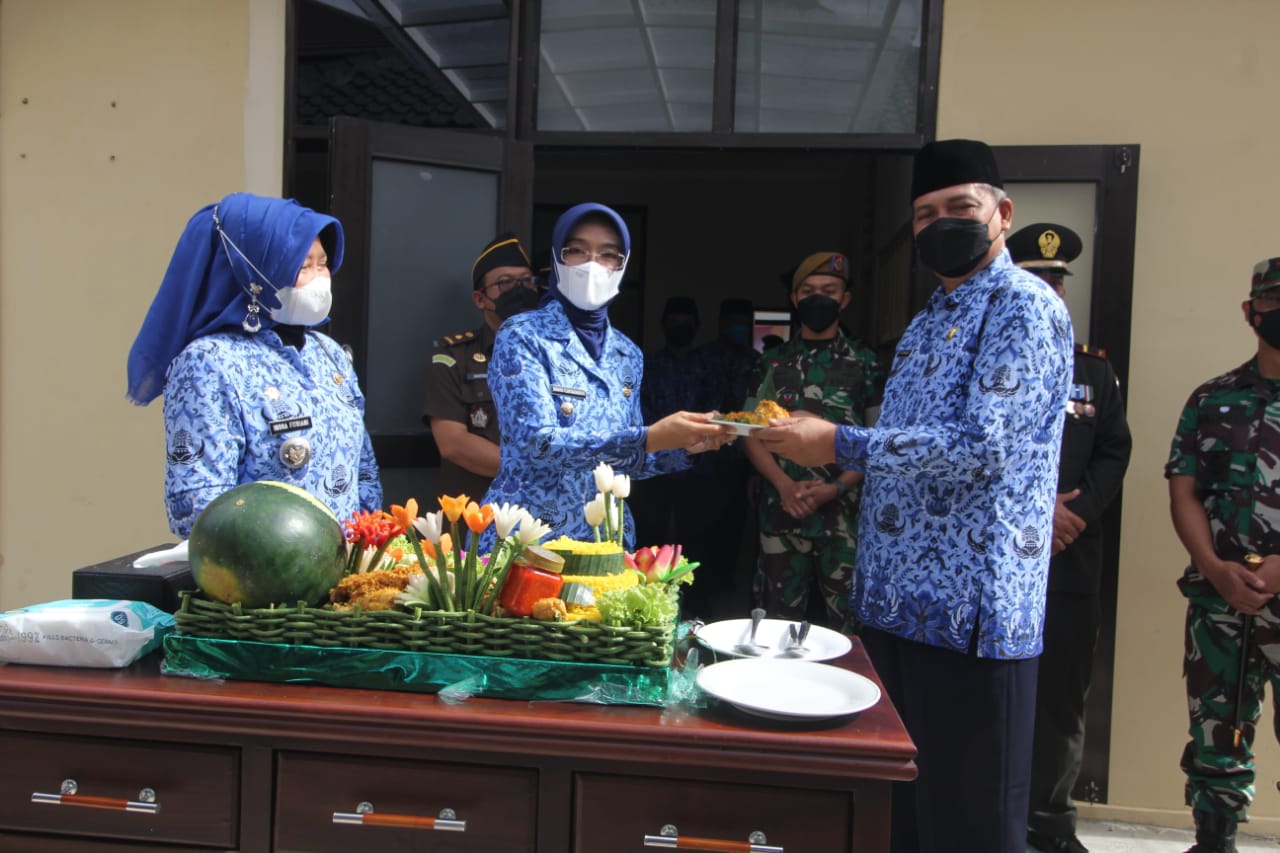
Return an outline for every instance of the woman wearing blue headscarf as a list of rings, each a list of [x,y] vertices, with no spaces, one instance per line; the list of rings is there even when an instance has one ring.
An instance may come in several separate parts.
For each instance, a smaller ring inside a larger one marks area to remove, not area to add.
[[[487,503],[517,503],[552,526],[552,534],[587,540],[593,538],[582,508],[597,492],[592,470],[603,461],[617,472],[642,479],[689,466],[688,453],[717,448],[734,437],[730,430],[709,422],[711,414],[678,412],[646,427],[641,416],[640,393],[643,359],[638,346],[608,323],[607,306],[618,293],[630,249],[629,233],[621,217],[607,206],[587,203],[573,207],[560,217],[552,232],[552,270],[542,306],[506,320],[497,333],[489,377],[502,435],[500,469],[483,501]],[[628,522],[627,547],[634,545],[634,534]]]
[[[236,193],[201,209],[188,222],[128,357],[128,398],[144,406],[163,393],[167,456],[165,498],[171,530],[185,539],[198,515],[210,501],[236,485],[268,478],[306,488],[344,520],[357,510],[381,508],[382,494],[378,470],[364,421],[364,401],[350,359],[334,340],[314,329],[327,321],[331,298],[330,266],[335,272],[341,264],[344,244],[340,222],[288,200]],[[321,237],[332,249],[331,264]]]

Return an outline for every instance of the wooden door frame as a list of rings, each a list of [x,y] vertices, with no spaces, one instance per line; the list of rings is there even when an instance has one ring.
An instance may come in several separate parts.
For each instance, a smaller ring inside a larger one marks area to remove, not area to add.
[[[1096,184],[1094,248],[1090,318],[1090,344],[1104,347],[1127,400],[1131,339],[1133,282],[1140,146],[1133,144],[1080,146],[995,146],[994,150],[1003,179],[1017,209],[1017,182],[1080,182]],[[1073,797],[1086,802],[1107,802],[1116,632],[1117,594],[1123,492],[1119,493],[1099,522],[1103,527],[1103,565],[1100,590],[1101,626],[1094,658],[1092,685],[1086,707],[1085,757]]]
[[[499,175],[498,230],[515,232],[526,244],[532,229],[532,145],[510,139],[500,132],[428,129],[339,117],[330,121],[328,212],[343,223],[345,239],[344,263],[340,275],[341,286],[334,288],[332,323],[328,333],[349,348],[358,375],[366,373],[368,353],[369,291],[373,165],[377,159],[467,169]],[[425,427],[420,435],[398,436],[372,435],[379,464],[384,467],[438,466],[439,454]]]

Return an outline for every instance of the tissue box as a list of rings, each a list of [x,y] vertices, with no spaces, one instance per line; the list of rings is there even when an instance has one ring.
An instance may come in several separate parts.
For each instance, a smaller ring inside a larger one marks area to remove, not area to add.
[[[72,574],[72,598],[87,598],[119,599],[146,602],[169,613],[177,611],[181,604],[179,592],[197,589],[186,560],[145,568],[134,568],[132,563],[138,556],[172,546],[172,542],[163,544],[104,562],[74,570]]]

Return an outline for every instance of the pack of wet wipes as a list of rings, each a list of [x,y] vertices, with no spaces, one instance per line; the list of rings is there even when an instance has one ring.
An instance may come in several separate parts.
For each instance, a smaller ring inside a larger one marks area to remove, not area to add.
[[[127,666],[159,646],[164,634],[173,628],[175,621],[171,615],[148,603],[113,599],[71,599],[38,604],[0,614],[0,661],[28,664],[106,668]]]

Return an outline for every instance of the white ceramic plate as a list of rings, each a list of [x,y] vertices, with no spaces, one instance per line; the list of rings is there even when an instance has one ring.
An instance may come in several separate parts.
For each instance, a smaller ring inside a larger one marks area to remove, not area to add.
[[[789,626],[796,623],[780,619],[763,619],[757,631],[756,642],[767,647],[759,650],[761,658],[775,658],[785,662],[796,661],[818,661],[834,659],[847,653],[851,647],[851,639],[839,633],[821,626],[812,626],[804,645],[807,651],[801,654],[782,656],[781,645]],[[736,650],[737,645],[746,640],[750,626],[750,619],[735,619],[710,623],[698,629],[696,635],[703,645],[722,655],[732,657],[750,657]]]
[[[792,721],[826,719],[849,715],[865,710],[878,702],[881,694],[875,683],[865,677],[836,666],[813,662],[760,658],[742,658],[713,664],[700,670],[696,680],[701,690],[745,712],[767,718]]]
[[[753,431],[765,428],[763,425],[744,423],[713,418],[709,421],[719,425],[731,427],[736,434],[740,436],[747,436]]]

